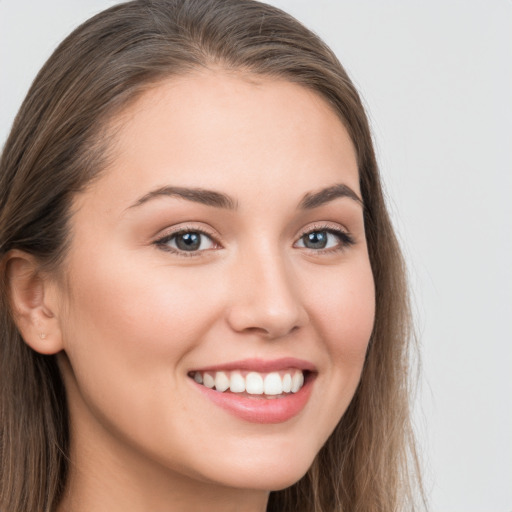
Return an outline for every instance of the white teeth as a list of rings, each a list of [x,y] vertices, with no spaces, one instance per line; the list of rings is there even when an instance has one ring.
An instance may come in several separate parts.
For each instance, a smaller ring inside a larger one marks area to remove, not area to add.
[[[303,386],[304,381],[304,377],[302,373],[303,372],[295,372],[292,378],[292,385],[291,390],[294,394],[295,393]]]
[[[222,392],[229,390],[233,393],[247,393],[251,395],[264,395],[268,397],[276,397],[290,392],[295,393],[299,391],[304,384],[304,375],[302,371],[298,370],[292,370],[262,374],[258,372],[252,372],[246,373],[240,370],[228,372],[224,371],[210,372],[193,372],[191,375],[195,382],[211,389],[215,388],[217,391]]]
[[[230,384],[230,388],[231,392],[240,393],[245,391],[246,386],[246,382],[244,378],[240,373],[241,372],[233,371],[235,372],[231,372]]]
[[[286,373],[283,378],[282,387],[283,387],[283,391],[284,393],[288,393],[291,391],[292,383],[292,379],[290,374],[288,373]]]
[[[250,372],[246,377],[246,389],[247,393],[252,394],[263,394],[263,380],[262,376],[258,373],[254,372]]]
[[[212,388],[215,386],[215,382],[214,378],[211,374],[207,373],[205,373],[203,377],[203,384],[208,388]]]
[[[280,375],[276,372],[269,374],[265,376],[263,384],[264,393],[267,395],[277,395],[282,394],[283,388],[282,381]]]
[[[220,372],[216,372],[215,381],[215,387],[217,390],[222,392],[227,390],[230,386],[230,380],[228,376],[227,376],[225,372],[219,371]]]

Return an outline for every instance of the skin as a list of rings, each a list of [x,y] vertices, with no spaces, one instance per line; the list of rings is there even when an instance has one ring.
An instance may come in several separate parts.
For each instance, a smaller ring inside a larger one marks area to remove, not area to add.
[[[374,285],[367,251],[361,202],[349,197],[337,197],[315,208],[299,208],[305,195],[342,183],[360,197],[357,165],[353,145],[343,124],[323,99],[301,86],[274,79],[215,71],[196,73],[164,82],[149,91],[117,119],[111,166],[87,190],[76,197],[71,222],[71,247],[64,266],[64,279],[42,279],[38,313],[32,316],[32,332],[45,330],[46,340],[34,339],[32,346],[44,352],[57,352],[69,399],[72,432],[71,477],[60,511],[264,511],[270,490],[287,487],[302,477],[350,403],[359,380],[374,319]],[[311,362],[317,370],[311,396],[303,410],[289,421],[270,425],[245,421],[222,409],[200,394],[188,374],[193,369],[249,358],[271,360],[292,356]],[[237,209],[212,206],[174,196],[159,195],[140,202],[141,198],[162,186],[202,188],[229,195]],[[177,239],[159,245],[156,241],[181,229],[207,232],[200,250],[185,255],[170,250]],[[331,230],[328,249],[305,247],[303,233]],[[29,260],[20,255],[12,273],[21,275]],[[349,234],[355,243],[346,244],[336,230]]]

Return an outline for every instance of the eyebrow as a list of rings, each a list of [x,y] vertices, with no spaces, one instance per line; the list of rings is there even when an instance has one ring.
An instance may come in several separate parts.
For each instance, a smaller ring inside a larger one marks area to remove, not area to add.
[[[157,197],[176,197],[213,207],[231,210],[236,210],[238,206],[237,201],[226,194],[208,189],[169,186],[164,186],[151,191],[140,198],[128,208],[138,207]],[[338,198],[348,197],[363,206],[363,202],[359,197],[350,187],[344,184],[337,184],[325,188],[317,192],[313,192],[305,194],[299,204],[299,208],[304,210],[317,208]]]
[[[165,186],[156,189],[146,194],[136,201],[130,208],[137,207],[157,197],[165,196],[170,197],[177,197],[209,206],[226,209],[233,210],[237,209],[237,202],[232,198],[226,194],[210,190],[199,188],[193,188],[169,186]]]
[[[339,198],[347,197],[355,201],[363,207],[363,201],[350,187],[344,184],[336,184],[325,188],[317,192],[305,194],[299,205],[299,209],[313,209]]]

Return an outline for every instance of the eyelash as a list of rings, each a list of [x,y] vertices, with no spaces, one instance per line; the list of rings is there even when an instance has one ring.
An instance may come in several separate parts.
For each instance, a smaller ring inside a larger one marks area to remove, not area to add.
[[[314,249],[303,247],[303,248],[317,255],[327,254],[328,253],[333,254],[342,251],[355,244],[354,238],[347,232],[339,228],[335,228],[328,225],[312,226],[301,233],[294,245],[295,246],[306,236],[311,234],[324,232],[334,236],[338,239],[339,243],[334,247],[323,249]],[[169,246],[168,243],[180,235],[193,233],[209,238],[217,249],[220,245],[212,234],[204,230],[190,226],[179,229],[156,240],[154,244],[161,249],[183,257],[196,257],[212,249],[205,249],[193,251],[180,250]]]

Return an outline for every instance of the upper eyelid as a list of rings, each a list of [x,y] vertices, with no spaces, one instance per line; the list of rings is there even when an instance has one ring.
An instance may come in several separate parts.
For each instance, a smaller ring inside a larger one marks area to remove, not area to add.
[[[317,223],[313,223],[301,229],[299,233],[298,239],[307,234],[316,231],[327,231],[340,232],[349,235],[351,234],[349,230],[344,226],[338,223],[324,222],[319,222]]]

